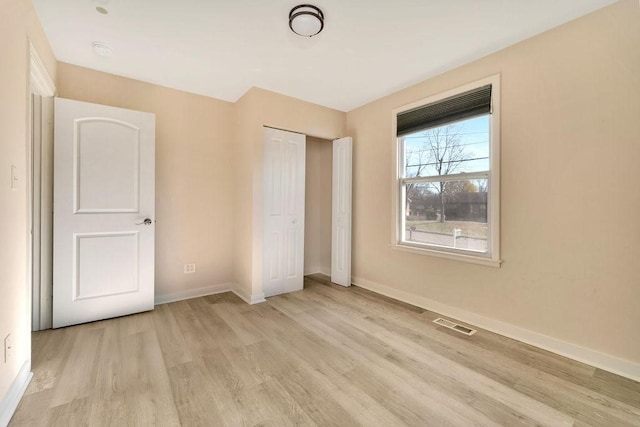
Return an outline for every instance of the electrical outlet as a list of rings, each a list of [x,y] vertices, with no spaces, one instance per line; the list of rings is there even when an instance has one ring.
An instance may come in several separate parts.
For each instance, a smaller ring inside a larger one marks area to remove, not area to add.
[[[192,263],[188,264],[184,264],[184,274],[186,274],[195,273],[196,269],[196,265],[195,263]]]
[[[13,357],[14,351],[13,338],[11,334],[9,334],[5,337],[4,342],[4,363],[8,363]]]

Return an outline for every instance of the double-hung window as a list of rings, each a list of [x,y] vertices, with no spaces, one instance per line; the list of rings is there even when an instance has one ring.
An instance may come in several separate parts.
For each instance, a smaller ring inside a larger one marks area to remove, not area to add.
[[[394,110],[394,151],[396,155],[396,172],[393,203],[394,231],[393,243],[396,247],[416,252],[496,266],[500,264],[499,255],[499,76],[494,76]]]

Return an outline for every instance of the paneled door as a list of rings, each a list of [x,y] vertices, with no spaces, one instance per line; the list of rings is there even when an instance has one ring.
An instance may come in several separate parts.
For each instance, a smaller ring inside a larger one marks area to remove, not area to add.
[[[331,281],[342,286],[351,286],[351,240],[352,218],[352,137],[345,137],[333,141],[332,197],[332,240],[331,263]]]
[[[155,118],[153,114],[57,98],[55,102],[54,167],[54,228],[53,327],[55,328],[150,310],[154,308],[154,284]]]
[[[305,177],[306,135],[265,127],[264,132],[263,231],[263,290],[266,297],[303,289],[305,210]]]

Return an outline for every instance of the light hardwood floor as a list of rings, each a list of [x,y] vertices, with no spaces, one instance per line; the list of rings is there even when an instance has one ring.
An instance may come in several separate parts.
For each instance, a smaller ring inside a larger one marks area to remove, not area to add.
[[[151,312],[61,329],[38,332],[33,335],[33,380],[9,426],[136,425],[246,425],[433,426],[456,425],[640,426],[640,384],[603,371],[485,331],[469,337],[431,323],[438,315],[355,287],[345,288],[329,284],[325,275],[306,277],[303,291],[271,298],[266,303],[250,306],[228,293],[162,305]]]

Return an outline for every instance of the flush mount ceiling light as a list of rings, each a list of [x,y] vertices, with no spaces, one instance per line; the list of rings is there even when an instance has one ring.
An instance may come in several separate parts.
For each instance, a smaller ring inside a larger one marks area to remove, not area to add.
[[[289,26],[292,31],[300,36],[311,37],[320,33],[324,26],[324,16],[322,11],[318,8],[312,5],[302,4],[291,9],[289,16]]]
[[[107,45],[103,42],[96,41],[91,44],[91,45],[95,53],[100,56],[110,56],[112,53],[112,49]]]

